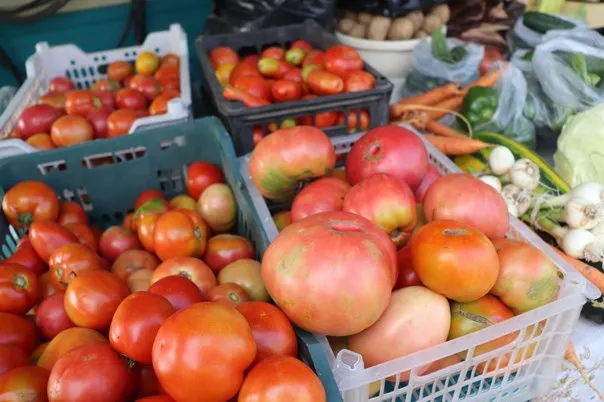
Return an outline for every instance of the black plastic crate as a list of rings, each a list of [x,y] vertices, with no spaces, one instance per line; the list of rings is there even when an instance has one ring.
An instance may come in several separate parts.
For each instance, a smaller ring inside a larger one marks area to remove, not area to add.
[[[250,32],[200,36],[196,39],[196,46],[204,80],[204,97],[210,101],[216,115],[220,117],[230,133],[238,156],[250,152],[253,148],[253,127],[261,127],[264,134],[268,134],[268,124],[273,123],[280,125],[284,119],[311,116],[314,122],[315,114],[326,112],[341,112],[345,117],[342,124],[322,128],[330,137],[349,134],[348,125],[348,113],[355,110],[357,114],[363,109],[369,113],[369,129],[388,123],[388,103],[394,85],[365,62],[365,69],[376,77],[376,87],[371,90],[320,97],[304,100],[272,104],[267,106],[254,108],[245,108],[241,102],[226,100],[222,94],[223,90],[215,75],[215,71],[210,62],[208,53],[215,48],[222,46],[229,46],[241,56],[261,53],[263,49],[272,46],[289,47],[295,40],[304,39],[317,49],[325,50],[332,45],[339,43],[335,36],[325,30],[312,20],[306,20],[305,23]],[[359,118],[357,118],[357,129],[351,133],[361,132]]]

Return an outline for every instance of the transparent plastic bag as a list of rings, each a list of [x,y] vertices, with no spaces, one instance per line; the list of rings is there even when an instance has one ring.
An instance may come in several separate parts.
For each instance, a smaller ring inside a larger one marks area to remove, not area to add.
[[[410,95],[428,90],[438,86],[453,82],[459,83],[463,86],[467,85],[479,78],[478,66],[484,55],[484,47],[481,45],[469,43],[456,39],[447,39],[447,44],[450,49],[460,46],[464,47],[466,51],[466,55],[460,62],[453,64],[442,61],[433,56],[431,42],[431,38],[422,41],[414,50],[412,66],[412,71],[406,80],[405,93]]]
[[[527,82],[521,70],[512,65],[503,71],[495,87],[498,94],[498,106],[489,123],[477,128],[479,130],[490,130],[503,133],[506,136],[533,149],[536,144],[536,133],[534,123],[527,118],[524,114],[524,109],[527,99],[528,91]]]
[[[529,49],[537,46],[545,41],[545,36],[555,33],[563,35],[571,30],[554,30],[550,31],[545,34],[542,34],[527,27],[524,23],[523,16],[517,19],[509,35],[508,45],[509,45],[511,51],[513,52],[519,49]],[[587,26],[584,22],[569,18],[565,16],[558,15],[556,16],[575,24],[577,28],[584,28]]]
[[[0,114],[2,114],[18,90],[14,87],[8,86],[3,86],[5,87],[0,87]]]
[[[579,40],[574,40],[565,36],[552,39],[536,47],[532,63],[535,76],[538,80],[543,91],[552,102],[577,112],[604,101],[604,47],[600,48],[587,45]],[[579,70],[580,62],[576,59],[583,60],[583,74]]]

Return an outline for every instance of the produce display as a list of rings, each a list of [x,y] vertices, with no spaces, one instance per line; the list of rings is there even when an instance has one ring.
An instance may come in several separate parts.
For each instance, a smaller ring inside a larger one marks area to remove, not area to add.
[[[0,263],[0,400],[21,400],[18,395],[27,395],[30,401],[253,401],[262,400],[282,401],[293,392],[302,400],[326,401],[323,384],[310,368],[297,359],[298,345],[294,328],[284,313],[271,302],[262,278],[254,244],[244,237],[231,233],[235,227],[237,204],[220,168],[210,163],[198,160],[187,167],[186,193],[167,200],[161,191],[152,189],[141,193],[121,226],[112,226],[103,230],[90,224],[90,219],[80,204],[59,199],[51,187],[41,181],[22,181],[7,190],[2,202],[2,210],[7,220],[24,234],[12,255]]]
[[[124,61],[118,61],[107,64],[107,78],[96,81],[89,89],[76,88],[73,82],[66,77],[59,76],[51,79],[47,93],[41,96],[36,104],[25,109],[20,115],[16,126],[9,138],[20,138],[37,150],[46,150],[74,145],[97,139],[110,138],[127,134],[135,121],[142,117],[159,115],[167,113],[167,105],[169,100],[180,96],[180,78],[179,57],[170,53],[160,58],[152,52],[142,52],[138,56],[134,64]]]
[[[379,41],[390,40],[404,40],[425,38],[435,31],[439,31],[446,25],[450,18],[450,11],[449,6],[445,4],[441,4],[434,7],[425,13],[420,10],[413,11],[405,15],[394,18],[378,15],[372,15],[366,12],[362,12],[356,13],[352,11],[348,10],[343,11],[337,23],[337,31],[353,37]]]

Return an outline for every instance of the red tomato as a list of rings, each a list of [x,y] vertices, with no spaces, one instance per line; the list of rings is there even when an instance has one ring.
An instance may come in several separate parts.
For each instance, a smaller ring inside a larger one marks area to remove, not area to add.
[[[481,76],[487,74],[493,65],[498,62],[505,60],[504,56],[496,49],[488,46],[485,50],[483,58],[479,65],[479,73]]]
[[[413,267],[411,260],[411,248],[409,244],[407,246],[399,250],[397,255],[398,269],[399,274],[394,289],[397,289],[412,286],[423,286]]]
[[[154,239],[153,237],[157,221],[163,212],[163,211],[153,211],[134,215],[133,227],[135,228],[138,238],[144,249],[150,252],[154,253]]]
[[[302,64],[303,68],[304,67],[308,65],[321,65],[323,64],[324,56],[325,55],[323,51],[317,50],[311,50],[306,56]]]
[[[97,343],[72,350],[59,359],[52,369],[48,382],[48,402],[113,401],[127,401],[133,390],[133,376],[128,366],[128,362],[107,344]]]
[[[159,258],[163,261],[176,257],[201,257],[204,253],[206,248],[209,232],[209,227],[197,212],[182,208],[168,211],[161,215],[156,222],[153,234],[153,243],[155,252]]]
[[[163,114],[167,113],[168,109],[168,102],[172,99],[176,98],[180,96],[179,91],[169,89],[164,91],[154,99],[149,108],[150,115],[156,115]]]
[[[49,93],[58,93],[62,94],[75,89],[73,82],[66,77],[62,76],[57,76],[52,79],[49,83]]]
[[[49,340],[53,338],[62,331],[75,326],[68,317],[64,307],[64,293],[55,293],[42,301],[36,310],[36,323],[40,331],[44,338]]]
[[[258,301],[253,301],[240,304],[236,309],[243,314],[251,328],[257,347],[257,353],[254,362],[255,364],[271,356],[287,356],[296,357],[298,352],[297,339],[293,328],[289,320],[282,311],[273,305],[266,302]]]
[[[97,109],[90,112],[86,117],[90,123],[93,129],[94,133],[94,138],[97,139],[107,138],[107,131],[108,119],[112,112],[104,108],[102,109]]]
[[[166,260],[155,269],[151,278],[151,285],[163,278],[175,275],[184,277],[192,281],[199,289],[204,296],[208,291],[217,285],[216,278],[210,268],[202,261],[196,258],[188,257],[177,257]]]
[[[258,143],[264,138],[264,135],[262,127],[255,126],[253,130],[253,143],[254,149]]]
[[[152,101],[160,93],[162,89],[159,82],[151,76],[148,75],[136,74],[129,83],[129,88],[136,90],[145,96],[147,100]],[[170,80],[175,78],[166,77],[161,80]]]
[[[34,365],[19,367],[0,375],[0,401],[47,401],[46,392],[47,394],[47,384],[49,376],[49,371]]]
[[[340,93],[344,91],[344,81],[337,75],[327,71],[315,69],[310,72],[307,77],[306,83],[313,93],[319,95],[331,95]]]
[[[166,395],[154,395],[156,396],[151,396],[139,399],[138,399],[134,402],[176,402],[172,398]]]
[[[137,398],[141,398],[149,396],[156,396],[162,392],[161,387],[153,369],[152,365],[140,365],[140,370],[136,395]],[[168,397],[170,400],[172,399]]]
[[[301,73],[301,69],[297,68],[295,68],[290,70],[281,78],[284,80],[292,81],[302,83],[303,81]]]
[[[62,93],[49,93],[42,96],[38,99],[38,104],[43,104],[51,106],[61,111],[64,111],[66,95]]]
[[[432,221],[424,226],[415,234],[411,243],[411,263],[424,286],[449,298],[461,302],[467,302],[477,300],[487,294],[495,285],[499,272],[499,262],[496,249],[486,236],[468,225],[450,220]]]
[[[168,78],[164,78],[159,81],[160,88],[162,92],[167,92],[165,91],[171,90],[180,92],[180,82],[178,79]]]
[[[278,60],[284,60],[285,50],[279,47],[269,47],[264,50],[261,54],[260,58],[266,57]]]
[[[0,345],[13,345],[18,347],[28,354],[31,353],[37,344],[37,336],[34,324],[29,320],[19,315],[0,312]]]
[[[268,82],[263,78],[259,76],[253,75],[245,75],[239,77],[233,84],[234,87],[271,102],[271,88]]]
[[[85,142],[90,141],[94,139],[94,130],[89,121],[83,117],[71,115],[61,117],[54,122],[51,129],[51,138],[56,147],[62,147],[79,144]]]
[[[299,48],[303,50],[308,53],[309,52],[313,49],[312,45],[308,42],[305,40],[301,40],[301,39],[293,42],[290,48],[292,49],[297,48]]]
[[[84,245],[77,243],[71,243],[63,246],[55,250],[51,255],[49,262],[50,271],[49,272],[51,282],[56,289],[62,292],[66,290],[69,284],[83,272],[90,270],[103,269],[104,265],[100,257],[94,252]]]
[[[39,299],[42,300],[47,297],[58,292],[50,280],[49,276],[49,272],[45,272],[45,273],[39,276],[38,279],[40,291]]]
[[[235,66],[230,75],[229,79],[230,85],[234,85],[240,77],[245,76],[253,76],[262,77],[256,65],[252,65],[247,63],[240,63]]]
[[[353,47],[345,45],[333,45],[325,52],[324,59],[324,65],[326,70],[343,78],[347,77],[352,71],[358,71],[363,69],[363,61],[358,52]]]
[[[25,351],[15,345],[9,344],[0,344],[0,375],[15,368],[25,366],[29,364],[29,358]]]
[[[39,285],[37,276],[27,268],[20,265],[8,263],[0,263],[0,311],[5,313],[24,314],[32,308],[38,300],[39,292]]]
[[[244,63],[249,64],[255,67],[260,57],[259,55],[248,55],[241,60],[241,63]]]
[[[251,299],[243,287],[233,283],[225,283],[217,286],[213,288],[209,291],[207,295],[209,300],[215,302],[219,302],[224,303],[232,307],[236,307],[242,303],[247,302]]]
[[[2,210],[9,223],[17,228],[22,228],[27,227],[35,221],[50,220],[55,220],[59,213],[59,201],[53,189],[43,182],[35,181],[22,181],[7,191],[2,200]]]
[[[119,81],[111,79],[101,79],[97,81],[92,85],[91,90],[96,91],[113,91],[118,90],[121,86]]]
[[[345,80],[345,92],[354,92],[368,90],[375,88],[375,84],[376,80],[374,76],[369,72],[360,70],[349,73]]]
[[[89,270],[79,274],[70,284],[66,291],[64,304],[66,312],[73,323],[80,327],[102,330],[107,329],[116,310],[120,303],[127,297],[130,292],[125,282],[120,279],[115,275],[104,270]]]
[[[323,177],[305,186],[295,197],[292,203],[291,212],[291,221],[294,222],[318,213],[332,211],[341,211],[344,204],[344,199],[347,193],[350,189],[350,185],[346,181],[333,177]]]
[[[252,368],[248,374],[241,388],[238,398],[238,402],[252,402],[256,401],[269,402],[281,402],[285,401],[298,402],[308,401],[321,402],[326,402],[326,394],[321,382],[314,372],[302,362],[293,357],[287,356],[273,356],[264,360]]]
[[[135,209],[137,209],[144,205],[148,200],[155,198],[159,198],[164,204],[168,208],[169,204],[165,198],[164,193],[159,190],[154,189],[150,189],[140,193],[135,202]]]
[[[226,234],[220,234],[210,238],[204,256],[204,260],[213,271],[217,273],[224,267],[233,262],[239,259],[248,258],[254,258],[255,252],[253,244],[247,239],[241,236]]]
[[[214,164],[207,162],[197,161],[189,165],[187,169],[187,180],[186,185],[189,195],[197,201],[205,189],[212,184],[217,183],[224,183],[224,177],[220,169]]]
[[[92,110],[100,108],[103,106],[99,98],[94,95],[92,91],[88,90],[79,90],[77,91],[73,91],[67,94],[65,108],[67,114],[84,117]]]
[[[148,290],[149,292],[163,296],[168,300],[176,311],[181,310],[190,305],[204,300],[204,297],[197,285],[185,276],[179,275],[173,275],[169,276],[166,276],[158,280],[151,285]]]
[[[143,269],[153,271],[160,263],[156,256],[144,250],[127,250],[118,257],[112,264],[111,271],[122,280],[126,281],[133,272]]]
[[[163,322],[176,311],[169,301],[162,296],[148,292],[136,292],[124,299],[117,309],[112,320],[109,332],[109,340],[115,350],[135,361],[145,364],[152,364],[152,349],[156,334]]]
[[[17,128],[21,139],[26,140],[31,136],[38,133],[49,133],[52,125],[56,119],[64,115],[64,112],[46,104],[38,104],[26,108],[21,114],[17,123]]]
[[[78,243],[78,240],[69,230],[54,222],[48,221],[37,221],[32,224],[30,228],[29,235],[32,245],[36,252],[47,264],[53,252],[62,246],[71,243]]]
[[[143,93],[131,88],[123,88],[117,91],[115,99],[116,99],[116,104],[118,108],[137,110],[138,109],[142,109],[147,107],[147,99]]]
[[[228,63],[236,65],[239,63],[239,57],[235,51],[228,47],[218,47],[210,51],[209,55],[210,61],[215,70],[217,68],[221,65]]]
[[[283,102],[299,100],[302,96],[303,92],[302,85],[301,83],[292,81],[284,80],[277,80],[272,86],[271,91],[273,99],[277,102]]]
[[[10,263],[20,265],[28,269],[36,275],[42,275],[47,269],[46,263],[38,256],[30,242],[28,237],[24,237],[23,239],[27,239],[27,242],[23,243],[20,242],[19,245],[13,254],[5,260],[6,263]]]
[[[128,77],[132,75],[133,71],[132,65],[128,62],[124,61],[116,61],[109,64],[107,68],[107,72],[108,78],[113,80],[122,81]]]
[[[180,69],[178,64],[163,64],[154,74],[154,79],[158,81],[165,79],[180,79]]]
[[[100,254],[111,262],[115,261],[121,254],[128,250],[136,249],[140,249],[141,246],[135,233],[120,226],[112,226],[103,232],[99,244],[99,248]]]
[[[115,109],[115,105],[114,92],[107,90],[96,90],[92,92],[101,102],[102,106],[100,109],[104,109],[108,111],[112,111]],[[90,116],[93,111],[99,109],[92,109],[94,110],[90,112],[85,116]]]
[[[89,219],[86,213],[83,209],[81,205],[73,201],[63,201],[63,199],[60,203],[59,215],[55,221],[61,225],[66,225],[72,223],[82,223],[87,225],[89,223]]]
[[[253,362],[256,352],[256,346],[251,330],[244,317],[233,308],[220,303],[200,302],[178,312],[167,319],[158,332],[153,348],[153,365],[161,385],[168,395],[181,402],[196,402],[225,401],[235,396],[240,389],[245,371]],[[222,344],[225,347],[215,347]]]
[[[355,133],[360,131],[364,131],[368,130],[370,124],[368,110],[364,109],[360,111],[360,120],[356,110],[349,110],[348,114],[347,123],[348,133]],[[344,116],[341,112],[338,116],[337,124],[341,125],[345,124]]]
[[[128,109],[118,109],[110,114],[107,121],[107,131],[108,137],[116,137],[121,136],[127,134],[135,121],[136,120],[141,117],[137,111]]]
[[[95,235],[92,230],[88,225],[81,223],[71,223],[64,226],[69,230],[77,239],[80,244],[87,247],[95,253],[97,252],[98,248],[98,243]]]
[[[72,327],[61,332],[52,339],[41,354],[38,360],[37,365],[50,371],[58,360],[67,353],[82,346],[100,343],[108,344],[108,340],[98,332],[94,330],[86,328]]]

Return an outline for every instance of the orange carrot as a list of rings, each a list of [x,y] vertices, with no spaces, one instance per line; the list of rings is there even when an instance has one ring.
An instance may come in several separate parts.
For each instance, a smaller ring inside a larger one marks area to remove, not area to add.
[[[573,364],[585,382],[594,392],[603,402],[604,400],[604,396],[594,385],[589,377],[585,372],[584,368],[576,354],[573,344],[569,340],[569,343],[564,354],[564,358],[572,364]]]
[[[572,267],[588,280],[602,292],[604,293],[604,274],[596,268],[589,265],[579,260],[567,255],[567,254],[555,247],[552,247],[560,256],[572,265]]]
[[[468,137],[461,133],[453,129],[439,123],[435,121],[430,121],[426,123],[425,130],[433,134],[438,135],[443,137],[458,138],[467,139]]]
[[[455,155],[453,156],[470,154],[485,148],[490,145],[481,141],[468,138],[457,138],[437,136],[438,135],[425,134],[424,137],[434,146],[443,153],[447,155]]]
[[[409,109],[406,107],[413,105],[432,106],[441,102],[460,93],[459,86],[458,84],[451,83],[440,87],[435,88],[427,92],[414,96],[402,99],[390,107],[390,116],[394,119],[400,117],[403,112]]]
[[[465,95],[473,87],[479,86],[484,87],[490,87],[494,86],[500,77],[502,73],[506,66],[497,69],[489,73],[482,76],[477,80],[461,90],[462,94]]]
[[[462,107],[463,103],[463,96],[459,95],[445,100],[432,106],[436,109],[441,109],[449,111],[457,111]],[[429,110],[425,112],[431,120],[437,120],[441,118],[448,113],[445,111]]]

